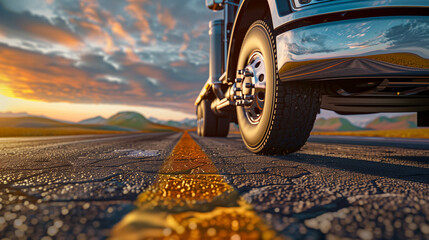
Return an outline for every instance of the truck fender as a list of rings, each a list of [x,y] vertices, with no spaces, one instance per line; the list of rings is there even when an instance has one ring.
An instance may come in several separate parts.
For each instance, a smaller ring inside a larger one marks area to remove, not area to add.
[[[227,77],[225,78],[223,83],[234,82],[235,77],[236,75],[235,71],[239,53],[240,51],[242,42],[244,38],[249,27],[257,20],[264,20],[272,24],[272,14],[277,14],[275,9],[277,9],[275,0],[242,0],[242,1],[236,15],[232,29],[231,35],[229,43],[226,69]]]

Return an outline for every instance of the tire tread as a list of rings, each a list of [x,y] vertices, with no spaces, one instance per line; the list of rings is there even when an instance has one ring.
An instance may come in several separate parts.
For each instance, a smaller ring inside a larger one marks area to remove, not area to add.
[[[292,82],[284,83],[280,81],[278,71],[276,46],[270,25],[264,21],[258,21],[253,24],[260,24],[264,26],[270,36],[275,58],[275,63],[276,89],[273,116],[264,143],[257,149],[257,153],[267,155],[288,154],[299,150],[304,145],[308,138],[312,129],[317,113],[320,108],[320,89],[317,83],[310,83]]]

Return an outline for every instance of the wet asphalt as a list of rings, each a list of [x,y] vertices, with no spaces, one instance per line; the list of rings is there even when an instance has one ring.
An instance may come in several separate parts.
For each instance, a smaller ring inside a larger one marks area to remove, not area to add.
[[[190,132],[191,136],[211,160],[218,173],[250,207],[263,222],[284,239],[429,239],[429,141],[423,140],[372,139],[313,136],[300,152],[284,156],[259,156],[248,152],[239,135],[231,135],[227,138],[201,138]],[[159,171],[183,133],[146,133],[127,135],[88,136],[0,139],[0,239],[103,239],[109,237],[112,228],[136,208],[135,200],[159,179]],[[240,239],[240,235],[227,235],[216,239]]]

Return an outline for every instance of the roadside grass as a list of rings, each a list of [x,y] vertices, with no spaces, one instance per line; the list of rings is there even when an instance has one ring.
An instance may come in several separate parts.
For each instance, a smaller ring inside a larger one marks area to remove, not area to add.
[[[131,132],[121,131],[95,130],[91,129],[79,128],[33,128],[11,127],[0,127],[0,137],[18,137],[41,136],[53,136],[76,135],[80,135],[103,134],[112,134],[129,133]]]
[[[359,131],[355,131],[333,132],[311,132],[311,135],[329,135],[336,136],[334,135],[341,136],[351,136],[374,137],[397,138],[429,138],[429,128],[415,128],[415,129],[393,130],[377,130]]]

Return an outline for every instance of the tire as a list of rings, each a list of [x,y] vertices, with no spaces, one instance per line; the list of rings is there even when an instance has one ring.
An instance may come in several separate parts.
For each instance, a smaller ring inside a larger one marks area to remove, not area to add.
[[[230,120],[229,118],[217,118],[217,127],[216,136],[219,137],[225,137],[227,136],[229,132]]]
[[[307,83],[280,83],[277,69],[276,52],[275,44],[271,28],[268,24],[263,21],[256,21],[248,30],[242,44],[237,65],[237,70],[246,68],[254,63],[255,59],[249,59],[254,55],[261,56],[255,60],[261,59],[264,67],[264,85],[263,106],[259,111],[258,118],[255,120],[251,112],[244,106],[237,106],[237,118],[242,138],[245,144],[250,151],[259,154],[275,155],[291,153],[297,151],[304,145],[308,138],[311,130],[314,124],[315,118],[320,108],[320,91],[316,84]],[[254,97],[259,96],[253,91]],[[254,79],[260,79],[256,74]],[[261,64],[251,65],[258,67]],[[256,69],[254,74],[258,73]],[[248,80],[244,79],[243,82]]]
[[[197,120],[197,132],[198,136],[202,136],[201,130],[202,120],[201,104],[198,104],[196,108]]]
[[[230,124],[229,118],[220,118],[215,115],[211,109],[210,105],[210,101],[204,98],[197,107],[197,131],[199,136],[208,137],[227,137],[229,130],[229,122]]]

